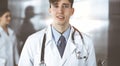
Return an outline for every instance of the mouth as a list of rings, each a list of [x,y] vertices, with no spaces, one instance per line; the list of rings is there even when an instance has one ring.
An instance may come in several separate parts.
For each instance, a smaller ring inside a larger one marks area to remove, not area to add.
[[[63,15],[59,15],[55,17],[60,20],[64,20],[65,17]]]

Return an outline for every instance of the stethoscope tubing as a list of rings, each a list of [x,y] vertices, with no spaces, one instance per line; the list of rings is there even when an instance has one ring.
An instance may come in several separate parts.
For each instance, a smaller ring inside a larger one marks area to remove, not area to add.
[[[44,61],[45,48],[46,37],[46,33],[44,33],[42,45],[41,55],[40,59],[41,57],[40,62],[40,66],[46,66],[45,62]],[[78,32],[82,40],[82,41],[84,45],[84,40],[82,35],[80,31],[73,26],[74,30],[73,34],[72,32],[72,37],[73,43],[75,43],[74,40],[74,35],[76,31]],[[78,57],[78,59],[79,59],[79,58]],[[81,58],[80,57],[80,59],[81,59]]]

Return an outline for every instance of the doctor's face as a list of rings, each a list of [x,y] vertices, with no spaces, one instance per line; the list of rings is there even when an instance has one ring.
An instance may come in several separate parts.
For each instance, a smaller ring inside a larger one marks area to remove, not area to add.
[[[8,25],[9,24],[11,20],[11,16],[10,12],[6,12],[1,16],[0,17],[0,24],[3,25]]]
[[[71,7],[71,3],[67,0],[60,0],[57,2],[51,3],[50,6],[51,6],[49,10],[50,13],[53,18],[53,20],[54,24],[61,25],[69,24],[70,15],[71,17],[74,11],[74,8]]]

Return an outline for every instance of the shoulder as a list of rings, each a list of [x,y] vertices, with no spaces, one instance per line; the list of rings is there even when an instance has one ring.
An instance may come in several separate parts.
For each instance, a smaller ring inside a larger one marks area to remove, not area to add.
[[[12,28],[8,27],[9,37],[14,39],[12,40],[15,41],[13,40],[17,41],[16,38],[17,40],[16,35],[15,31],[12,29]]]
[[[81,32],[82,38],[83,36],[84,43],[88,44],[92,44],[91,43],[93,44],[93,41],[91,36],[89,34]]]
[[[89,34],[81,32],[81,33],[83,37],[83,39],[90,40],[92,40],[92,38]]]
[[[8,26],[8,31],[11,35],[15,35],[15,33],[13,29],[9,27]]]
[[[37,32],[32,34],[32,35],[29,36],[25,42],[23,49],[24,51],[28,51],[28,52],[33,54],[33,55],[38,51],[35,49],[39,49],[41,45],[42,39],[42,38],[44,35],[44,33],[45,29],[42,30]],[[35,50],[36,50],[36,51],[35,52]]]
[[[74,33],[75,30],[75,36],[79,37],[77,36],[81,37],[82,41],[83,39],[85,43],[86,42],[92,41],[92,37],[88,34],[84,32],[83,32],[78,29],[74,27],[73,26],[74,31],[72,32]]]
[[[84,44],[88,50],[90,50],[94,48],[94,45],[92,37],[90,35],[83,33],[82,32],[83,38],[83,40]]]
[[[29,44],[33,46],[34,45],[38,45],[38,42],[39,44],[42,40],[42,38],[44,35],[46,28],[45,28],[41,30],[37,32],[36,32],[29,36],[28,37],[25,43],[25,44]]]
[[[43,37],[45,30],[46,29],[44,29],[39,31],[35,33],[34,33],[27,38],[27,40],[33,40],[31,41],[35,40],[39,40],[38,39],[40,40],[42,36]]]
[[[75,33],[76,38],[77,36],[77,41],[79,37],[82,38],[78,40],[82,40],[82,41],[86,47],[87,46],[89,49],[92,45],[93,47],[93,42],[92,37],[88,34],[77,29],[78,28],[73,27],[76,32]]]

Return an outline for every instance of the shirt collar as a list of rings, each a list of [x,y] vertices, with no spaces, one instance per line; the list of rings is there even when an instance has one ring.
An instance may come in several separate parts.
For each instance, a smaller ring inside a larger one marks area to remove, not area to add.
[[[5,32],[1,26],[0,27],[0,34],[3,34]]]
[[[13,34],[14,33],[12,29],[8,27],[8,30],[9,36]],[[6,33],[0,25],[0,35],[1,33],[4,34],[2,33],[6,34]]]
[[[0,32],[3,31],[2,27],[0,25]]]
[[[51,29],[52,33],[53,40],[54,38],[56,45],[57,43],[57,42],[59,39],[61,35],[52,25]],[[62,34],[65,38],[67,42],[68,39],[70,34],[70,25],[69,28]]]
[[[0,36],[1,38],[1,33],[3,30],[1,26],[0,27]]]

